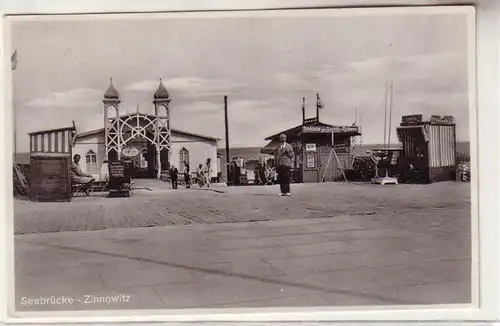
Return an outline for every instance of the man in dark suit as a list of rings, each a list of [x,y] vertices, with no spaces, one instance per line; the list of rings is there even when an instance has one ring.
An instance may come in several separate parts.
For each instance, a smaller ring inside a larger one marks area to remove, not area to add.
[[[174,166],[172,166],[169,172],[170,174],[170,176],[173,190],[178,188],[178,173],[179,175],[178,169]]]
[[[280,196],[291,196],[290,187],[290,170],[292,163],[292,159],[294,156],[293,148],[290,144],[286,142],[287,138],[285,134],[280,134],[280,145],[276,148],[275,153],[275,157],[276,171],[278,174],[278,178],[280,185]]]

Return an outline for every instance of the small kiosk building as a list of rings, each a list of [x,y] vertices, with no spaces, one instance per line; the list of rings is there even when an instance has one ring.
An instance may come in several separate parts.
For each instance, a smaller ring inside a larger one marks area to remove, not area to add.
[[[456,125],[452,116],[442,116],[432,115],[429,120],[424,120],[422,115],[410,115],[408,116],[403,116],[400,126],[397,130],[398,137],[403,146],[402,157],[406,162],[407,165],[411,165],[418,175],[413,174],[414,178],[424,182],[431,182],[455,180],[456,158]],[[410,182],[414,180],[407,180]]]
[[[360,135],[359,127],[355,125],[347,126],[336,126],[323,123],[319,121],[319,115],[313,118],[305,119],[303,114],[303,121],[301,125],[286,130],[266,138],[269,143],[260,152],[267,154],[274,154],[275,149],[279,146],[280,141],[279,136],[284,133],[287,137],[287,141],[294,147],[295,157],[292,161],[292,177],[294,182],[301,182],[308,183],[336,181],[343,178],[342,169],[352,169],[353,154],[352,147],[352,138]]]

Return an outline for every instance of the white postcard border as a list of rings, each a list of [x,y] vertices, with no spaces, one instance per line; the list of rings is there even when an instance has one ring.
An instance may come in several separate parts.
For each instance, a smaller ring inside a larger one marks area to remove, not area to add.
[[[428,307],[400,307],[382,308],[367,307],[349,308],[322,309],[318,308],[289,309],[227,309],[216,314],[212,311],[170,311],[166,316],[165,311],[126,311],[112,312],[106,311],[66,313],[58,311],[56,319],[53,313],[24,313],[25,319],[8,319],[9,323],[28,322],[76,322],[78,317],[85,317],[85,321],[223,321],[306,321],[336,321],[456,320],[493,320],[498,318],[499,270],[498,266],[499,246],[497,235],[500,230],[497,215],[500,203],[497,199],[498,181],[498,128],[499,116],[496,111],[498,103],[498,54],[500,47],[494,42],[499,40],[498,13],[492,10],[494,0],[477,1],[477,61],[477,95],[475,88],[471,88],[471,133],[477,133],[480,142],[478,146],[471,139],[472,177],[471,189],[479,182],[480,186],[479,194],[473,191],[472,196],[481,195],[480,204],[473,200],[473,211],[478,208],[481,213],[481,223],[473,223],[472,233],[474,238],[480,232],[479,247],[473,242],[473,262],[477,260],[477,248],[481,251],[480,258],[481,285],[473,291],[474,302],[479,302],[482,307],[441,305],[432,310]],[[12,14],[19,13],[39,14],[44,13],[124,12],[165,10],[172,11],[194,10],[294,8],[312,6],[306,0],[286,1],[287,5],[270,5],[269,1],[233,1],[230,8],[222,1],[203,2],[161,1],[130,1],[125,0],[119,3],[88,1],[72,2],[43,1],[6,1],[4,13]],[[7,210],[7,216],[12,213],[12,201],[11,160],[12,110],[0,110],[5,134],[0,148],[6,153],[1,180],[7,186],[0,188],[0,195]],[[2,276],[13,275],[13,249],[13,218],[5,218],[5,228],[0,228],[0,237],[6,239],[6,251],[2,251],[0,266],[6,266],[8,272],[2,268]],[[436,1],[345,1],[324,0],[315,2],[315,6],[362,5],[434,4]],[[10,49],[3,46],[0,50],[3,61],[2,79],[7,87],[0,90],[6,108],[11,107],[10,84]],[[11,297],[14,282],[3,277],[0,284],[7,288]],[[475,65],[469,64],[471,84],[475,83]],[[3,308],[8,300],[2,296],[0,300],[1,316],[7,313]],[[474,56],[475,49],[471,46],[469,60]],[[477,268],[473,268],[473,278],[480,273]],[[472,27],[470,36],[474,39],[475,31]],[[4,27],[2,44],[6,44]],[[441,10],[455,10],[450,8],[441,8]],[[478,110],[476,119],[476,98]],[[482,161],[477,161],[478,153]],[[272,10],[265,14],[273,14]]]

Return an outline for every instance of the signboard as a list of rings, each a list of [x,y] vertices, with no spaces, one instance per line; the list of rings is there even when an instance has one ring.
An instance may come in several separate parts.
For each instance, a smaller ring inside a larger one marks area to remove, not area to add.
[[[315,153],[307,153],[306,156],[306,168],[309,169],[315,169],[316,167]]]
[[[46,202],[70,201],[72,196],[69,173],[70,167],[70,162],[69,157],[65,156],[59,157],[39,157],[31,156],[31,176],[30,180],[31,186],[31,201]]]
[[[110,177],[119,178],[123,178],[124,176],[124,166],[121,162],[117,161],[113,161],[113,162],[108,163],[109,169],[109,173]]]
[[[423,120],[423,115],[419,114],[421,115],[407,115],[402,117],[402,124],[410,125],[415,124],[421,124]]]
[[[440,124],[453,125],[454,123],[454,117],[452,116],[444,116],[442,117],[437,115],[433,115],[432,117],[431,115],[431,123]]]
[[[314,143],[308,143],[310,144],[306,144],[306,151],[316,151],[316,144]]]
[[[127,147],[122,150],[122,155],[126,157],[134,157],[138,155],[139,154],[139,150],[137,148],[131,147]]]
[[[335,144],[334,147],[336,153],[348,153],[347,146],[345,143],[341,143],[339,144]]]
[[[436,124],[453,125],[454,123],[454,117],[452,116],[445,116],[433,115],[428,118],[424,119],[423,115],[409,115],[407,116],[403,116],[401,125],[403,126],[407,126],[420,125],[427,123]]]
[[[358,133],[359,131],[358,126],[303,126],[302,129],[302,133],[326,134],[332,133]]]

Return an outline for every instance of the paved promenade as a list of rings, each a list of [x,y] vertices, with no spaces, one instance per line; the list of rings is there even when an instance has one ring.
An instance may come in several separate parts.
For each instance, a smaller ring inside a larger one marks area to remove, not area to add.
[[[277,197],[275,187],[219,188],[219,192],[203,190],[137,190],[131,199],[77,198],[72,203],[54,204],[38,204],[16,201],[16,235],[15,239],[17,308],[23,310],[126,309],[297,306],[426,304],[443,303],[466,303],[470,301],[470,212],[469,185],[461,183],[441,183],[430,185],[377,186],[354,184],[294,185],[292,198]],[[74,304],[58,305],[23,305],[23,300],[41,296],[67,296],[75,299]],[[94,303],[108,297],[113,303]]]
[[[94,230],[121,228],[200,224],[225,223],[316,218],[331,218],[341,215],[357,216],[365,223],[380,222],[392,227],[415,230],[420,229],[427,233],[452,236],[462,239],[470,234],[470,195],[469,185],[464,183],[439,183],[431,185],[403,185],[382,187],[378,185],[333,183],[292,185],[293,194],[291,198],[278,197],[279,186],[229,187],[213,187],[209,190],[190,189],[169,190],[167,182],[138,180],[138,188],[130,198],[107,198],[102,194],[97,193],[90,197],[77,197],[68,203],[35,203],[28,201],[16,200],[14,208],[15,214],[15,234]]]

